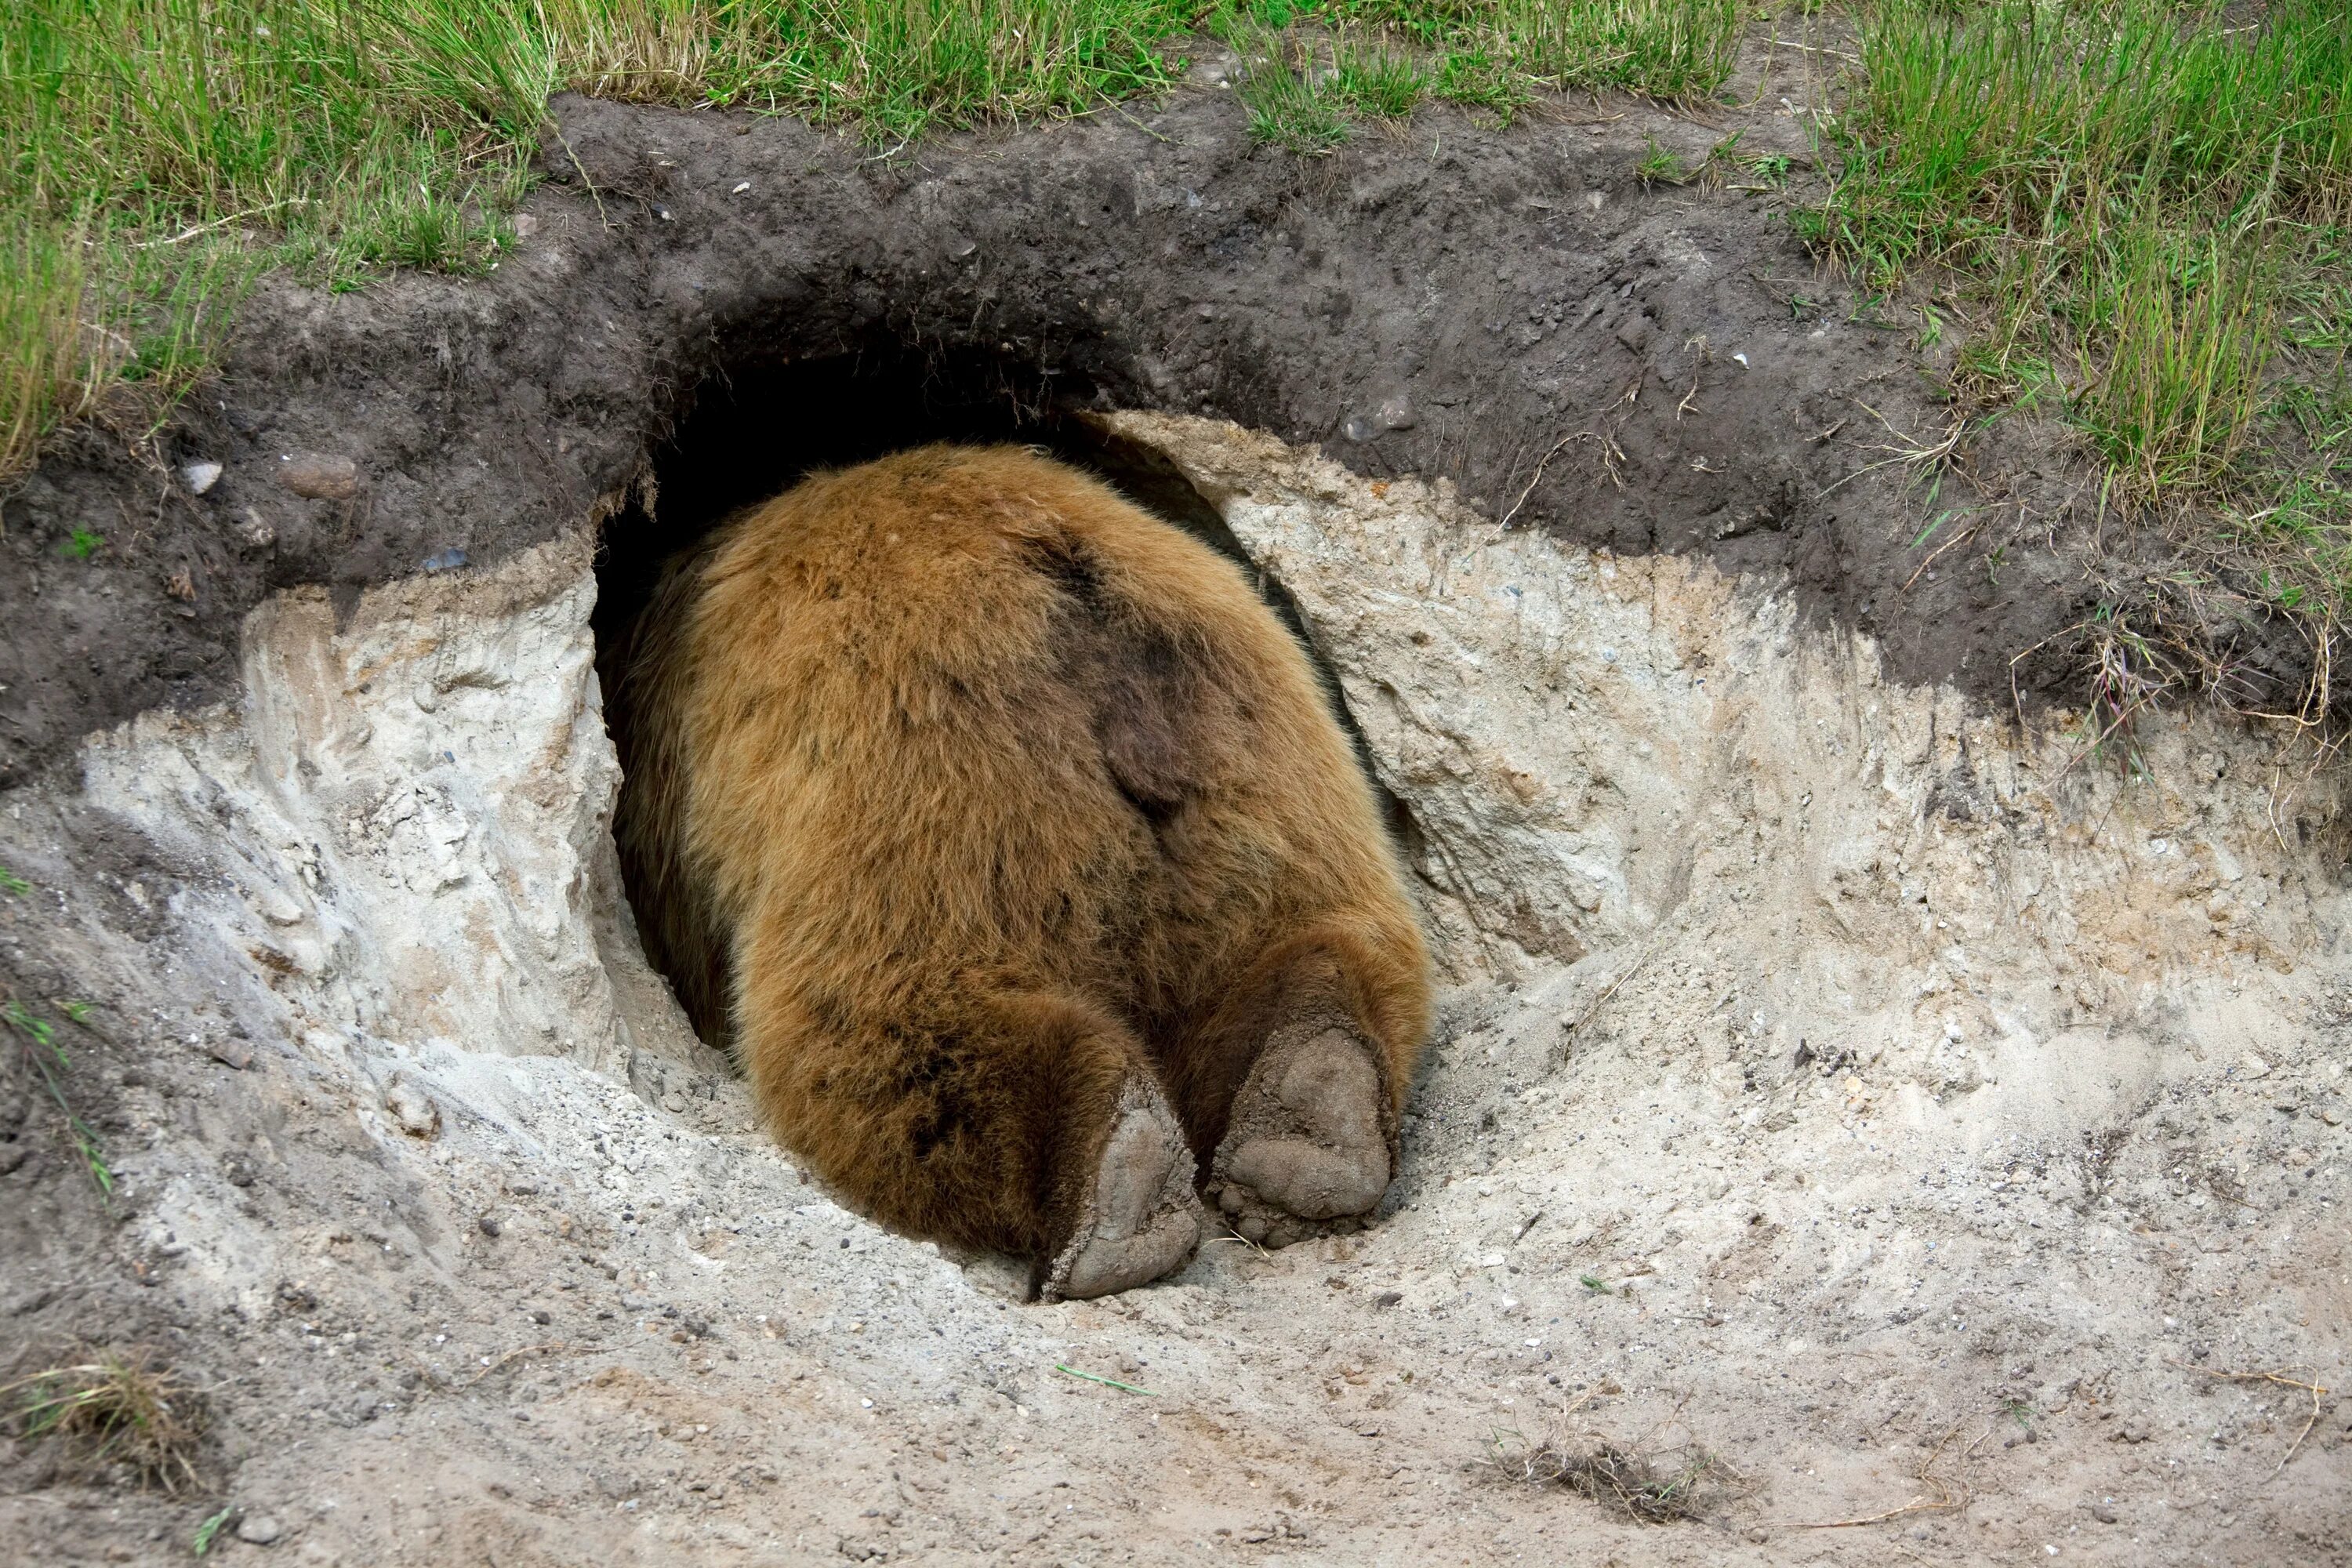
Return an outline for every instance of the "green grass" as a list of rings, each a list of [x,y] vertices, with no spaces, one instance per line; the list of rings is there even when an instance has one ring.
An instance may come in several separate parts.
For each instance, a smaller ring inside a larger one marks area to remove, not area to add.
[[[94,1131],[74,1110],[65,1089],[63,1076],[70,1058],[57,1037],[56,1025],[12,997],[0,1002],[0,1030],[16,1039],[21,1058],[57,1108],[62,1134],[97,1190],[102,1205],[110,1205],[116,1180]],[[68,1016],[79,1025],[88,1012],[86,1005],[75,1004]]]
[[[1256,139],[1309,156],[1339,146],[1357,119],[1401,119],[1427,98],[1487,110],[1507,121],[1539,90],[1617,88],[1677,102],[1710,99],[1730,76],[1747,16],[1739,0],[1323,0],[1298,5],[1289,0],[1227,1],[1205,24],[1242,53],[1245,73],[1240,87]]]
[[[16,0],[0,16],[0,482],[22,471],[58,427],[98,409],[152,419],[215,357],[241,297],[270,268],[337,290],[402,267],[477,275],[495,268],[512,242],[504,216],[522,191],[550,94],[566,86],[613,99],[798,113],[902,142],[935,126],[1063,114],[1171,83],[1183,67],[1176,43],[1197,25],[1233,34],[1255,53],[1245,90],[1258,135],[1306,153],[1335,146],[1357,119],[1396,119],[1433,95],[1509,114],[1540,87],[1621,86],[1664,97],[1705,97],[1728,72],[1741,16],[1738,0],[1337,0],[1307,10],[1271,0]],[[1280,36],[1296,22],[1319,28],[1312,40]]]
[[[910,138],[931,125],[1060,113],[1169,82],[1181,63],[1165,47],[1199,13],[1192,0],[18,0],[0,9],[0,481],[24,469],[54,430],[107,403],[154,415],[214,356],[239,298],[272,266],[336,289],[404,266],[476,274],[493,268],[511,241],[503,216],[521,192],[550,93],[567,86],[629,100],[741,106],[866,123],[877,135]]]
[[[2352,216],[2352,10],[2338,0],[2277,0],[2251,20],[2192,0],[1867,0],[1856,13],[1860,47],[1851,98],[1830,136],[1843,170],[1828,202],[1804,220],[1811,239],[1884,291],[1911,281],[1947,293],[1966,320],[1958,391],[1990,411],[2028,401],[2063,409],[2107,468],[2107,495],[2128,509],[2195,513],[2223,545],[2273,561],[2285,608],[2315,589],[2340,610],[2352,588],[2346,405],[2340,371],[2352,320],[2344,226]]]
[[[200,1521],[191,1542],[192,1555],[200,1558],[205,1556],[214,1546],[220,1533],[235,1512],[235,1504],[226,1505]]]

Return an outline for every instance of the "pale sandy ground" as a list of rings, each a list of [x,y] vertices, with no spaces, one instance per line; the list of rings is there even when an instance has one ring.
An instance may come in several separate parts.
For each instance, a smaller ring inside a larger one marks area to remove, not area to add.
[[[217,1447],[203,1495],[176,1500],[77,1483],[25,1447],[0,1497],[0,1559],[26,1563],[184,1561],[194,1520],[234,1502],[221,1561],[331,1563],[2323,1563],[2352,1561],[2352,1404],[2242,1373],[2337,1386],[2346,1362],[2352,971],[2331,802],[2272,768],[2274,738],[2189,721],[2147,727],[2143,778],[2126,781],[2060,718],[2027,736],[1950,696],[1881,683],[1869,647],[1799,631],[1784,602],[1677,560],[1594,559],[1486,525],[1416,484],[1375,485],[1222,426],[1140,419],[1296,597],[1419,837],[1415,853],[1449,987],[1398,1184],[1371,1229],[1267,1256],[1229,1239],[1164,1284],[1096,1304],[1023,1305],[986,1262],[966,1269],[838,1209],[754,1131],[743,1091],[685,1036],[616,913],[604,824],[613,779],[587,667],[585,552],[560,544],[461,585],[407,585],[337,626],[294,605],[255,631],[244,710],[140,725],[92,749],[83,799],[24,801],[0,826],[8,864],[76,894],[4,933],[76,973],[151,1060],[124,1084],[126,1220],[89,1265],[151,1269],[162,1342],[215,1394]],[[1583,1455],[1608,1442],[1671,1468],[1712,1456],[1689,1521],[1651,1527],[1492,1463],[1541,1438]],[[172,872],[95,889],[64,870],[98,826],[129,819]],[[8,1282],[13,1312],[44,1288],[27,1263]]]

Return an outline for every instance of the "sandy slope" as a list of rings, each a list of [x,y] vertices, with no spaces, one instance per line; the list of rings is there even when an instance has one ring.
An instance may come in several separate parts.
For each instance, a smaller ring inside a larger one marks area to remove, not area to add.
[[[1449,991],[1395,1193],[1372,1229],[1268,1256],[1227,1240],[1166,1284],[1097,1304],[1023,1305],[986,1260],[967,1269],[838,1210],[754,1132],[741,1089],[686,1033],[635,951],[604,836],[613,776],[590,670],[585,548],[560,540],[495,570],[377,589],[342,623],[309,600],[275,600],[248,631],[244,700],[190,718],[147,717],[89,746],[80,798],[20,793],[0,825],[0,858],[43,889],[0,918],[12,964],[106,1003],[84,1045],[121,1084],[121,1223],[106,1226],[57,1168],[8,1214],[7,1322],[33,1347],[79,1334],[152,1341],[210,1389],[216,1432],[201,1492],[176,1500],[79,1482],[26,1444],[0,1486],[0,1558],[26,1563],[178,1560],[197,1519],[233,1500],[247,1529],[225,1559],[318,1563],[1292,1562],[2326,1562],[2352,1560],[2347,1405],[2291,1387],[2208,1370],[2339,1384],[2347,1352],[2347,914],[2325,800],[2282,794],[2263,738],[2183,723],[2143,731],[2146,778],[2127,784],[2059,720],[2032,736],[1945,693],[1882,681],[1869,644],[1798,632],[1788,603],[1682,559],[1595,556],[1485,523],[1412,480],[1370,485],[1308,454],[1202,421],[1128,418],[1123,430],[1168,452],[1298,603],[1390,788],[1405,805]],[[1580,1455],[1607,1440],[1670,1466],[1714,1454],[1696,1521],[1654,1529],[1489,1466],[1494,1450],[1551,1436]],[[72,1281],[112,1269],[130,1279],[100,1321]]]

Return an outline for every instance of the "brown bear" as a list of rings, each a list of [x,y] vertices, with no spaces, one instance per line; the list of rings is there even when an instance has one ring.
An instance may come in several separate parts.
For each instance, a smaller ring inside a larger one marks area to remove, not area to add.
[[[1202,1232],[1202,1185],[1244,1237],[1280,1243],[1375,1207],[1392,1173],[1399,1112],[1430,1022],[1425,949],[1371,795],[1303,652],[1230,561],[1081,473],[1022,448],[930,446],[804,481],[730,520],[669,570],[609,666],[613,725],[625,775],[615,831],[648,950],[704,1038],[731,1048],[775,1133],[849,1202],[906,1234],[1028,1258],[1046,1297],[1095,1296],[1142,1284],[1181,1265]]]

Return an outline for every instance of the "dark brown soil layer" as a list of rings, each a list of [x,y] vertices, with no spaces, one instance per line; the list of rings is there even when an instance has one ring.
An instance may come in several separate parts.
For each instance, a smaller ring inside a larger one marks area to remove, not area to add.
[[[1934,444],[1949,420],[1913,331],[1819,273],[1787,221],[1806,191],[1643,185],[1633,170],[1653,138],[1693,163],[1736,123],[1748,153],[1806,153],[1798,120],[1777,109],[1699,123],[1641,105],[1564,106],[1499,131],[1438,110],[1309,161],[1251,144],[1241,107],[1208,71],[1162,106],[877,157],[873,147],[795,122],[563,100],[520,252],[480,282],[408,276],[345,296],[275,284],[248,304],[225,366],[152,437],[85,426],[6,501],[0,597],[0,785],[24,780],[88,731],[153,705],[210,701],[227,688],[241,616],[271,589],[325,581],[347,595],[384,578],[499,556],[602,514],[619,560],[648,559],[801,468],[942,434],[1013,435],[1073,410],[1128,406],[1216,415],[1326,448],[1365,474],[1449,475],[1493,517],[1622,552],[1689,552],[1793,584],[1811,616],[1876,636],[1896,677],[1949,680],[2006,705],[2014,653],[2042,643],[2024,687],[2066,701],[2079,689],[2063,638],[2122,570],[2075,518],[2083,470],[2033,432],[2010,437],[2000,471],[1929,488],[1904,453]],[[355,466],[349,498],[296,494],[293,469],[319,454]],[[2293,650],[2241,656],[2252,696],[2300,682]],[[199,461],[226,468],[200,497],[184,471]],[[105,538],[87,562],[68,547],[77,527]],[[1924,542],[1929,518],[1966,509]]]

